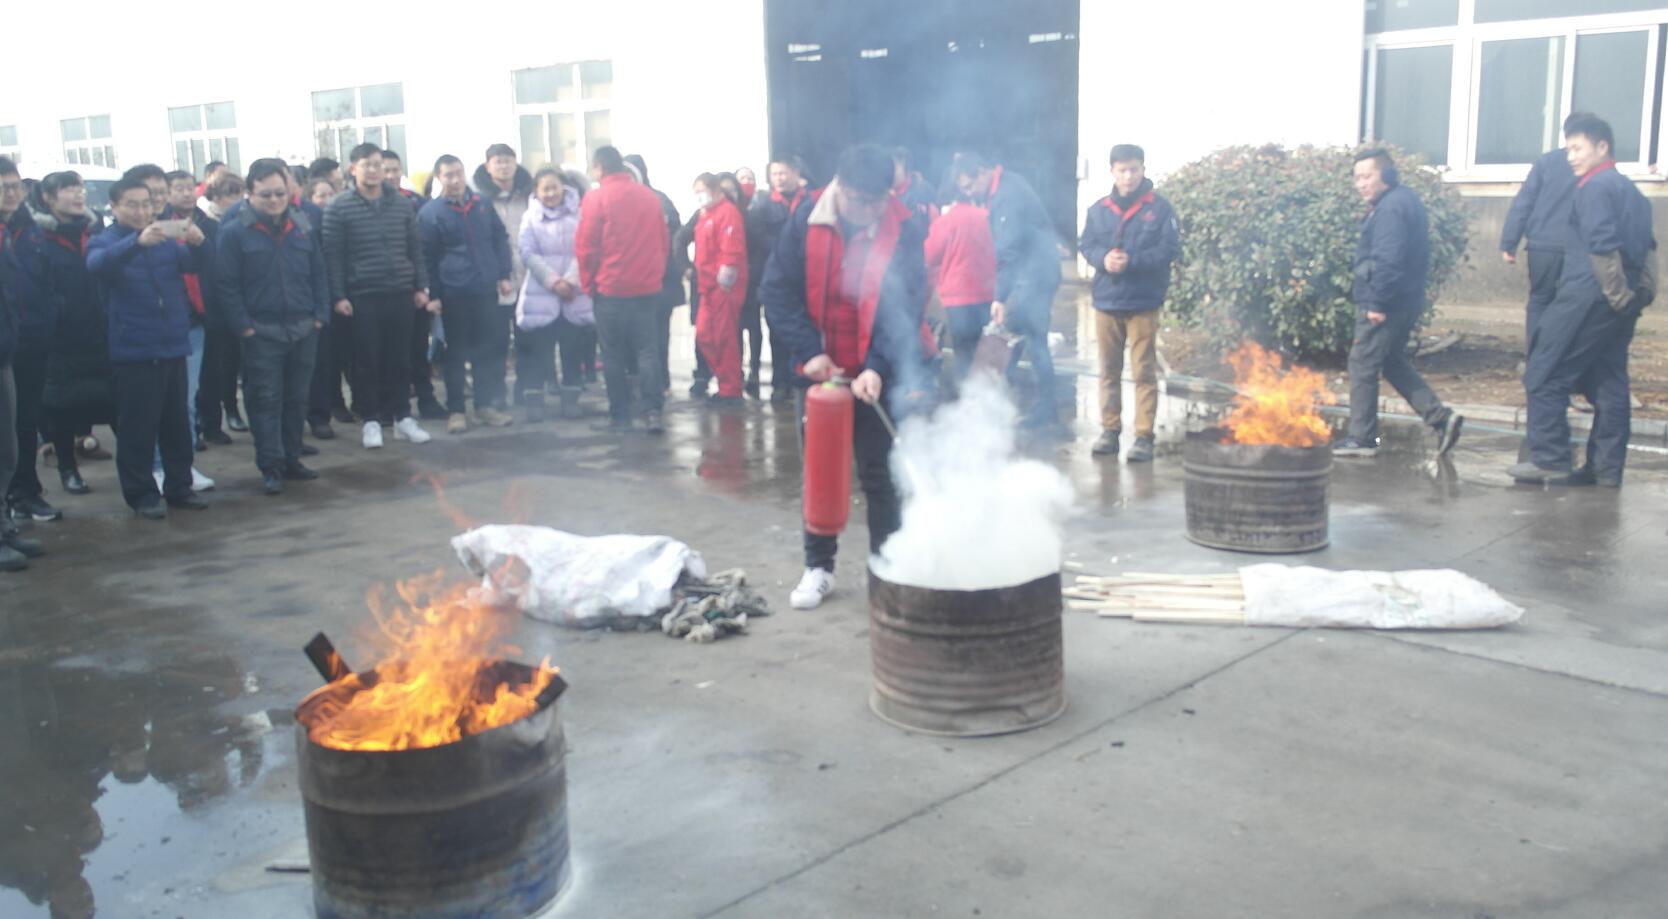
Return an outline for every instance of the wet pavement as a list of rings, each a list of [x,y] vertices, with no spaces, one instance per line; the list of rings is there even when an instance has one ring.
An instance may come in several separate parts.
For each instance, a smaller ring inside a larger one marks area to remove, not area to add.
[[[782,608],[742,637],[702,647],[649,634],[563,632],[528,621],[517,636],[532,656],[551,649],[573,687],[559,702],[566,727],[575,884],[551,914],[560,917],[1140,916],[1662,916],[1668,882],[1668,455],[1636,451],[1624,489],[1526,489],[1504,479],[1518,443],[1511,435],[1470,429],[1449,463],[1435,462],[1417,425],[1391,424],[1379,459],[1337,464],[1332,482],[1331,546],[1291,561],[1337,568],[1453,567],[1484,580],[1529,610],[1520,625],[1486,633],[1356,633],[1145,624],[1066,613],[1067,714],[1035,732],[976,741],[909,735],[868,713],[868,624],[859,556],[842,561],[839,592],[815,615],[786,610],[785,593],[799,573],[798,457],[792,413],[767,405],[720,411],[677,400],[664,438],[607,436],[583,421],[522,426],[367,452],[345,438],[321,445],[321,480],[262,498],[246,441],[205,454],[201,467],[219,481],[212,510],[145,524],[121,508],[110,463],[85,464],[93,496],[62,499],[68,519],[32,527],[52,553],[26,573],[0,579],[0,917],[297,917],[311,914],[308,876],[267,869],[306,859],[290,710],[318,682],[299,647],[322,628],[354,659],[371,623],[363,595],[378,583],[456,566],[446,541],[457,530],[424,477],[439,476],[454,508],[477,521],[527,521],[585,533],[666,533],[698,547],[714,568],[744,566]],[[1081,501],[1067,538],[1070,561],[1088,571],[1224,572],[1254,560],[1185,541],[1179,437],[1206,406],[1166,398],[1158,462],[1141,468],[1092,457],[1095,381],[1063,378],[1076,438],[1029,447],[1067,472]],[[859,512],[844,545],[865,545]]]

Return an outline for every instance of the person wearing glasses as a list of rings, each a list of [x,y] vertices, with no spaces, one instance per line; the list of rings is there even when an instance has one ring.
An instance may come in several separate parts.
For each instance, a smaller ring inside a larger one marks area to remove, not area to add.
[[[91,239],[87,248],[87,268],[102,288],[110,322],[110,354],[116,385],[117,470],[125,502],[143,519],[160,520],[168,515],[163,505],[200,511],[208,505],[192,488],[193,434],[189,417],[187,360],[190,354],[190,305],[183,276],[196,266],[190,247],[202,245],[205,236],[195,224],[186,224],[177,236],[156,219],[156,209],[142,179],[124,178],[110,187],[115,226]],[[164,478],[160,494],[151,472],[152,456],[161,450]]]

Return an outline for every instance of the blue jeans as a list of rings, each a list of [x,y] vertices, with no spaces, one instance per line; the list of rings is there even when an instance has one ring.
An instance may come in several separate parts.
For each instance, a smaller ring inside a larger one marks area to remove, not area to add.
[[[187,359],[187,401],[189,425],[194,444],[197,430],[197,410],[196,401],[203,358],[204,344],[204,328],[198,324],[190,328],[188,335],[191,351]],[[159,448],[153,457],[153,472],[163,472],[162,454]]]
[[[954,355],[958,381],[965,378],[969,371],[984,329],[990,320],[990,303],[982,303],[945,307],[944,312],[949,329],[950,339]]]

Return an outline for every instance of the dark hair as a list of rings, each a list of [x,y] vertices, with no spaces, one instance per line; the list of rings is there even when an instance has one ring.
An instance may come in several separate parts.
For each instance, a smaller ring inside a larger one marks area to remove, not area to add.
[[[648,175],[649,176],[644,159],[640,154],[631,154],[623,156],[623,161],[636,167],[638,175],[643,185],[650,186]]]
[[[19,170],[15,162],[8,157],[0,156],[0,176],[5,176],[20,175]]]
[[[229,168],[227,163],[217,160],[208,162],[204,169],[205,176],[206,175],[213,172],[218,168]]]
[[[48,174],[40,180],[30,194],[30,199],[37,211],[50,212],[50,203],[57,193],[65,188],[84,186],[84,182],[78,172],[71,171],[61,171]]]
[[[391,149],[385,148],[380,151],[384,160],[390,159],[403,164],[403,160],[398,152]]]
[[[311,200],[312,193],[318,184],[324,184],[334,190],[334,185],[324,176],[313,176],[303,187],[303,194],[306,199]]]
[[[381,156],[381,149],[379,145],[367,142],[356,145],[350,152],[349,160],[352,165],[372,156]]]
[[[211,200],[235,195],[240,196],[244,194],[246,187],[244,180],[227,169],[211,181],[205,189],[207,197]]]
[[[593,154],[593,163],[606,175],[616,174],[625,171],[624,160],[618,149],[610,145],[605,145],[597,148]]]
[[[438,173],[443,166],[454,164],[463,165],[461,159],[451,154],[444,154],[436,158],[431,175],[437,176]]]
[[[164,177],[170,185],[176,181],[184,180],[196,183],[196,178],[192,173],[182,170],[173,170],[165,173]]]
[[[538,171],[533,178],[533,184],[536,190],[538,185],[544,178],[548,177],[556,179],[558,183],[564,186],[568,185],[566,177],[560,169],[552,166],[546,166]]]
[[[1613,153],[1615,148],[1614,137],[1611,126],[1603,119],[1593,113],[1574,113],[1565,121],[1564,130],[1565,137],[1576,136],[1585,137],[1596,146],[1600,142],[1605,143]]]
[[[1136,161],[1144,163],[1144,151],[1142,147],[1132,144],[1119,144],[1111,147],[1109,163],[1114,165],[1119,162]]]
[[[972,152],[957,152],[954,157],[951,166],[951,177],[956,178],[964,176],[974,176],[983,171],[990,168],[989,164],[980,154]]]
[[[782,153],[777,153],[768,160],[767,165],[767,170],[771,165],[781,164],[797,172],[800,164],[800,160],[798,156],[792,154]]]
[[[835,176],[842,186],[865,194],[880,195],[888,193],[893,185],[895,165],[892,156],[885,148],[873,143],[863,143],[848,147],[840,154],[836,167]]]
[[[167,174],[161,167],[154,164],[145,163],[133,166],[123,173],[122,179],[133,179],[142,183],[152,179],[161,179],[167,182]],[[116,199],[112,197],[112,202]]]
[[[308,176],[324,176],[341,168],[341,164],[337,160],[327,157],[318,157],[306,167],[304,174]]]
[[[508,156],[512,158],[516,158],[516,154],[513,148],[506,144],[500,143],[495,143],[488,147],[485,154],[484,159],[489,161],[496,156]]]
[[[125,175],[111,186],[108,193],[109,200],[112,207],[120,203],[124,194],[136,190],[146,193],[148,201],[149,192],[145,184],[144,179],[137,176]]]
[[[1375,163],[1385,184],[1393,186],[1399,183],[1399,175],[1392,158],[1386,148],[1367,148],[1357,153],[1354,158],[1355,163],[1370,160]]]
[[[282,175],[287,177],[290,173],[287,166],[283,160],[276,158],[262,158],[254,161],[250,166],[245,181],[245,187],[252,189],[257,182],[262,181],[274,175]]]

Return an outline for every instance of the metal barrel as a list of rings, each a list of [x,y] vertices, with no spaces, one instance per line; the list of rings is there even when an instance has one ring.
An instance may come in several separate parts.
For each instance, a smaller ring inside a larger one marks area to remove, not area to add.
[[[1256,553],[1296,553],[1317,550],[1328,544],[1329,486],[1332,458],[1329,445],[1305,448],[1223,443],[1224,431],[1212,429],[1188,434],[1184,449],[1185,499],[1188,539],[1206,547]]]
[[[559,896],[570,878],[565,772],[565,743],[554,700],[525,718],[439,747],[399,751],[347,751],[319,746],[307,736],[308,712],[331,694],[335,683],[310,695],[297,710],[298,760],[317,916],[326,919],[523,919],[541,912]],[[516,683],[532,679],[532,668],[505,661],[494,666]]]
[[[946,736],[977,736],[1015,732],[1043,725],[1064,712],[1061,578],[1057,572],[1015,587],[971,591],[941,590],[890,583],[869,572],[873,682],[869,706],[883,720],[909,730]]]

